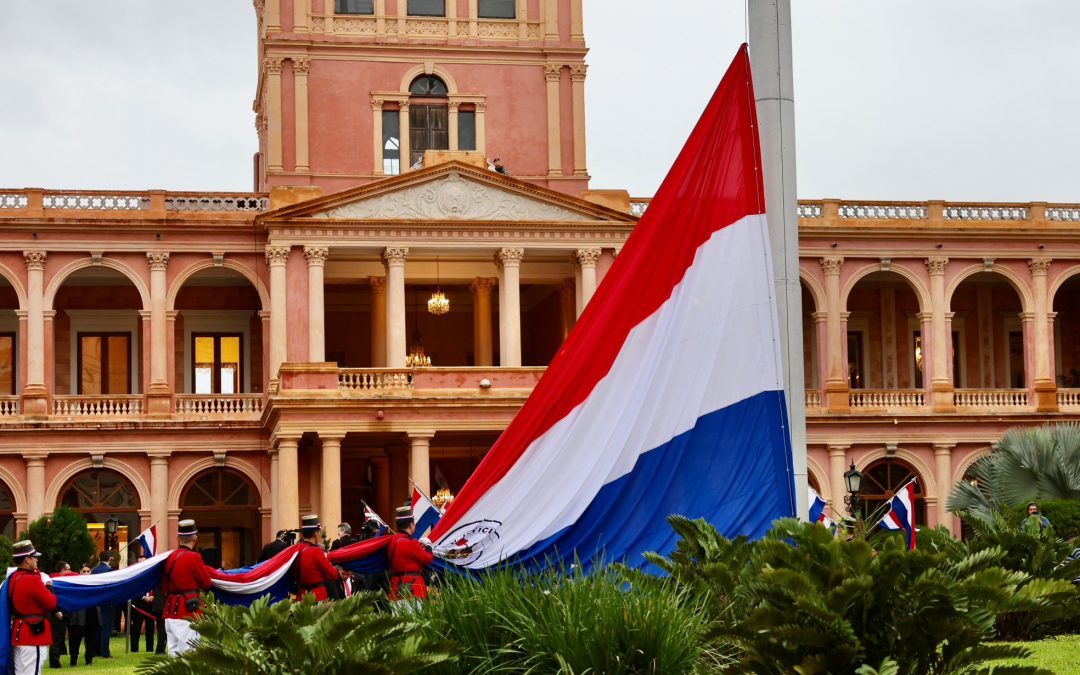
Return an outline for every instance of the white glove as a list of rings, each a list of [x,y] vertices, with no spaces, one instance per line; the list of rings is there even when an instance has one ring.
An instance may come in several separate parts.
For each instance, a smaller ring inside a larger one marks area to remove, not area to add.
[[[427,546],[431,546],[432,544],[431,540],[425,536],[426,537],[421,537],[418,541],[422,544]]]

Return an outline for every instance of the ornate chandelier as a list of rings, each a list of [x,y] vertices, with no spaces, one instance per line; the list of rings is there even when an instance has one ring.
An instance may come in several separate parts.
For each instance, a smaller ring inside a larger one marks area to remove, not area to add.
[[[442,486],[431,500],[432,502],[438,509],[443,510],[454,500],[455,496],[448,488]]]
[[[427,305],[429,313],[436,315],[441,315],[447,313],[450,307],[449,301],[441,290],[441,280],[439,270],[439,260],[437,256],[437,288],[428,301]]]
[[[431,367],[432,363],[431,357],[425,354],[421,339],[419,330],[417,329],[412,333],[413,343],[406,358],[406,367],[411,368]]]

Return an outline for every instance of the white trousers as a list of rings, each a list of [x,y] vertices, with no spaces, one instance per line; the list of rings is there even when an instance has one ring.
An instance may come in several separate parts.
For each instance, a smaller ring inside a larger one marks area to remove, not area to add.
[[[16,675],[41,675],[44,664],[48,661],[48,646],[14,646],[13,651],[14,671]]]
[[[199,640],[199,636],[190,621],[183,619],[165,619],[165,630],[167,638],[167,651],[170,656],[177,656],[195,648]]]

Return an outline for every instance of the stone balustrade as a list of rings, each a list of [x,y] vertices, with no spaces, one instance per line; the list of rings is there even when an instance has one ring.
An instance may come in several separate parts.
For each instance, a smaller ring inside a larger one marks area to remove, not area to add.
[[[227,417],[261,417],[264,407],[264,396],[260,394],[206,395],[198,395],[184,394],[176,396],[175,412],[179,415],[198,418]]]
[[[53,414],[58,417],[75,418],[130,417],[143,415],[144,404],[142,395],[124,395],[122,396],[53,396]]]
[[[631,198],[630,205],[630,214],[639,218],[643,216],[649,205],[651,198]]]
[[[16,417],[20,414],[19,397],[17,396],[0,396],[0,418],[7,417]]]
[[[341,369],[338,373],[338,390],[344,395],[382,395],[406,391],[412,388],[412,374],[409,370],[393,369]]]
[[[861,410],[886,411],[920,410],[926,406],[925,392],[921,390],[880,390],[860,389],[849,392],[849,405],[854,413]]]
[[[1057,402],[1060,409],[1070,409],[1074,410],[1080,407],[1080,389],[1059,389],[1057,392]]]
[[[117,213],[136,212],[147,218],[164,217],[164,213],[259,213],[270,209],[270,201],[267,195],[254,193],[197,193],[154,191],[129,192],[111,191],[83,191],[26,189],[22,190],[0,190],[0,213],[7,210],[20,211],[20,215],[29,215],[24,212],[78,212],[81,217],[115,217]]]
[[[957,408],[975,408],[984,411],[1006,411],[1021,412],[1027,410],[1029,405],[1029,395],[1027,390],[1019,389],[959,389],[954,392],[954,403]]]
[[[805,391],[805,407],[808,409],[815,409],[821,407],[821,392],[816,389],[809,389]]]

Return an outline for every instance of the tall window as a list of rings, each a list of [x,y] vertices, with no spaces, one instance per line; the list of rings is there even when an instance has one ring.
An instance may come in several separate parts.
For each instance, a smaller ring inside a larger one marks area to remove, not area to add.
[[[476,123],[474,111],[460,111],[458,115],[458,150],[476,150]]]
[[[340,14],[363,14],[370,15],[374,13],[373,0],[335,0],[335,13]]]
[[[131,360],[130,337],[129,333],[78,333],[78,394],[83,395],[115,395],[131,393]]]
[[[409,16],[431,16],[440,17],[445,16],[445,0],[408,0],[407,5],[407,12]]]
[[[16,339],[14,333],[0,333],[0,395],[15,395],[15,387]]]
[[[478,14],[479,18],[488,19],[513,19],[516,17],[515,12],[515,0],[479,0],[478,5]]]
[[[409,114],[410,126],[410,167],[422,159],[425,150],[449,150],[448,107],[447,100],[448,88],[440,78],[428,75],[417,77],[410,87],[410,110]]]
[[[917,475],[911,466],[900,460],[890,458],[880,460],[870,465],[863,473],[861,494],[865,502],[864,515],[868,516],[877,510],[883,509],[884,503],[892,499],[896,492]],[[920,477],[915,483],[915,521],[917,525],[925,525],[926,519],[925,494]]]
[[[238,334],[215,334],[213,335],[193,335],[193,368],[194,394],[238,394],[242,388],[242,336]]]
[[[395,110],[382,112],[382,123],[383,173],[387,175],[400,175],[400,131],[399,112]]]

